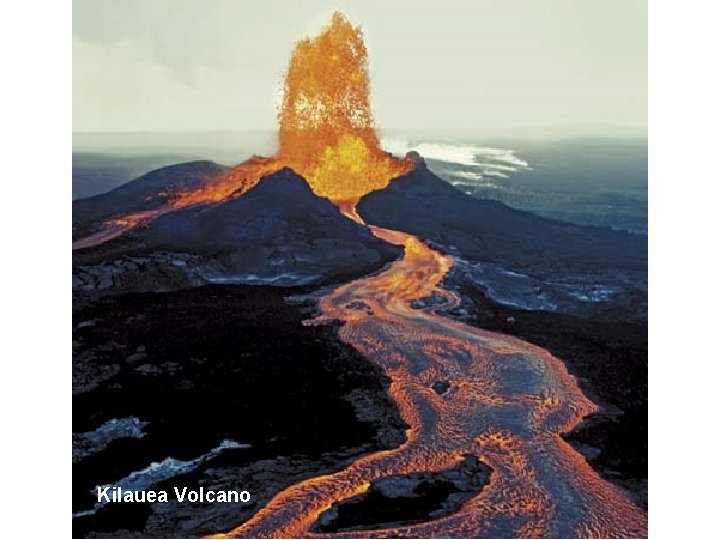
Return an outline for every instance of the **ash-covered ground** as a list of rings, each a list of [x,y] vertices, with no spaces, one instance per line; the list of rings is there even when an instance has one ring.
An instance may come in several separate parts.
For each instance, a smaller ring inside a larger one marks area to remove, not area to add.
[[[335,326],[304,326],[301,322],[311,316],[312,306],[285,302],[285,297],[302,291],[275,287],[214,285],[173,292],[132,294],[98,297],[76,294],[73,321],[73,502],[74,536],[127,537],[194,537],[231,529],[244,521],[278,491],[301,480],[337,470],[363,454],[397,446],[405,440],[405,426],[385,391],[389,381],[380,370],[338,339]],[[96,505],[93,488],[110,483],[132,489],[172,490],[171,486],[250,491],[252,498],[249,504],[172,503]]]

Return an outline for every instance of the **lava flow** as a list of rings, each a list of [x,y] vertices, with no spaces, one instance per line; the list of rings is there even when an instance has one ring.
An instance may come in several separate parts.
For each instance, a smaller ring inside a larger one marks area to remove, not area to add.
[[[436,308],[413,309],[412,302],[430,296],[441,297],[444,310],[458,305],[457,294],[440,288],[441,281],[452,265],[452,258],[437,252],[409,234],[373,227],[375,235],[405,246],[405,256],[382,273],[343,285],[320,299],[321,316],[309,323],[316,324],[328,320],[344,321],[339,337],[382,367],[391,379],[390,393],[410,427],[407,442],[398,448],[367,455],[339,472],[301,482],[280,492],[250,520],[222,537],[315,537],[312,527],[321,513],[334,504],[364,492],[374,480],[391,475],[438,471],[455,466],[466,455],[474,455],[492,467],[491,483],[453,515],[418,524],[392,528],[332,533],[331,537],[559,537],[646,537],[647,517],[623,491],[601,478],[559,435],[576,427],[584,417],[598,409],[583,394],[563,363],[545,350],[518,339],[473,328],[435,313]],[[451,390],[440,396],[431,388],[434,381],[448,381]],[[359,302],[367,305],[368,309],[356,309]]]

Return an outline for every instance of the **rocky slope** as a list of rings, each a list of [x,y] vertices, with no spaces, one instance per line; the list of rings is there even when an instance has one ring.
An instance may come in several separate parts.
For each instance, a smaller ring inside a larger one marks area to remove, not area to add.
[[[507,269],[530,270],[538,275],[560,267],[567,270],[621,269],[628,271],[647,271],[647,237],[600,227],[581,226],[540,217],[530,213],[513,209],[497,201],[481,200],[463,193],[438,177],[426,168],[422,159],[415,155],[416,169],[392,181],[386,189],[372,192],[361,199],[358,205],[358,212],[366,222],[387,228],[401,230],[436,242],[447,248],[454,249],[465,259],[495,263]]]
[[[305,180],[286,167],[264,178],[245,194],[219,203],[195,206],[165,214],[144,227],[137,228],[116,239],[91,249],[74,253],[73,285],[76,290],[147,290],[172,289],[208,283],[231,283],[293,285],[338,281],[376,270],[402,253],[401,248],[385,242],[372,235],[368,228],[347,218],[328,200],[315,195]]]
[[[241,196],[218,204],[172,212],[158,219],[142,235],[146,245],[212,255],[222,261],[227,267],[270,280],[279,273],[321,277],[344,268],[372,267],[386,257],[400,255],[398,250],[373,236],[368,228],[347,218],[327,199],[316,196],[305,180],[287,167],[264,178],[253,188]]]
[[[300,480],[336,471],[363,454],[400,445],[405,439],[406,425],[385,392],[390,381],[381,370],[337,338],[337,325],[305,326],[302,321],[311,316],[312,304],[288,303],[284,299],[298,290],[275,287],[223,286],[216,285],[164,293],[117,295],[74,304],[73,320],[73,537],[196,537],[226,531],[238,525],[265,504],[277,491]],[[172,499],[169,503],[112,504],[94,509],[93,487],[109,483],[128,486],[141,484],[172,493],[172,487],[249,490],[252,496],[249,504],[181,503]]]
[[[134,212],[152,210],[166,204],[177,192],[196,189],[211,183],[220,177],[226,168],[210,161],[195,161],[163,167],[149,172],[108,192],[83,199],[73,201],[73,238],[80,237],[97,228],[108,218]]]

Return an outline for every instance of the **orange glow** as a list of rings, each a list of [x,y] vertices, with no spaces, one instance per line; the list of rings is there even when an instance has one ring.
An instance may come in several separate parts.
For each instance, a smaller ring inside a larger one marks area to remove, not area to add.
[[[242,537],[261,538],[336,537],[418,538],[647,537],[647,514],[632,503],[625,492],[600,477],[560,435],[572,429],[597,408],[582,392],[562,362],[543,349],[513,337],[474,328],[437,314],[436,310],[459,306],[457,293],[442,288],[442,280],[452,266],[453,258],[432,249],[418,239],[401,232],[371,227],[376,236],[405,247],[405,256],[383,272],[342,285],[319,298],[320,316],[307,324],[336,320],[344,321],[339,337],[383,368],[392,381],[389,392],[408,424],[407,441],[400,447],[363,456],[339,472],[312,478],[284,489],[244,524],[215,538]],[[310,531],[320,515],[333,504],[367,491],[370,482],[391,475],[436,471],[451,468],[463,454],[475,455],[493,469],[488,485],[454,514],[411,525],[323,534]],[[413,303],[434,294],[446,301],[439,307],[413,308]],[[451,388],[447,395],[439,396],[430,388],[436,380],[448,381]],[[351,309],[353,301],[369,305],[369,310]],[[521,383],[509,383],[517,378],[518,371],[523,374]]]
[[[255,156],[234,167],[224,175],[219,181],[211,182],[207,186],[197,190],[185,192],[170,203],[175,209],[196,204],[219,202],[231,197],[241,195],[254,186],[263,177],[281,168],[277,159],[259,156]]]
[[[369,95],[368,57],[361,30],[354,26],[339,12],[335,12],[329,24],[318,36],[300,41],[293,52],[285,81],[282,108],[279,115],[280,129],[279,159],[307,179],[316,194],[335,200],[342,199],[358,199],[370,191],[385,188],[391,179],[410,170],[407,161],[395,159],[381,149],[374,127]]]
[[[279,153],[271,158],[255,157],[236,166],[218,181],[197,191],[184,193],[172,203],[176,208],[192,204],[221,201],[233,195],[240,195],[255,185],[261,177],[287,165],[305,178],[317,195],[327,197],[337,204],[346,215],[359,221],[353,209],[359,198],[373,190],[385,188],[393,178],[410,171],[412,162],[395,158],[381,149],[375,132],[369,97],[368,60],[361,29],[352,26],[342,14],[335,12],[330,22],[317,37],[302,40],[295,46],[285,79],[282,105],[279,114]]]

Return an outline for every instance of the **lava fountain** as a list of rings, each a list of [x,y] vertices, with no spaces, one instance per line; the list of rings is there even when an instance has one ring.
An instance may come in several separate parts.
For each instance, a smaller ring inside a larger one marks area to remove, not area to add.
[[[307,179],[316,194],[338,201],[359,198],[370,191],[385,188],[392,178],[409,171],[409,163],[396,159],[381,149],[375,131],[369,96],[369,81],[367,53],[360,28],[351,25],[340,13],[336,12],[328,26],[316,37],[300,41],[293,52],[286,77],[282,107],[279,116],[279,159]]]
[[[219,181],[203,189],[183,194],[172,203],[175,207],[204,202],[214,202],[246,192],[263,176],[286,165],[306,179],[316,194],[330,199],[349,215],[354,215],[353,209],[357,200],[368,192],[386,187],[392,178],[408,172],[413,167],[410,161],[396,158],[381,149],[375,129],[370,100],[368,57],[361,29],[352,25],[340,12],[335,12],[329,23],[317,36],[300,40],[294,49],[285,78],[282,103],[279,113],[279,150],[277,156],[266,158],[257,156],[236,166]]]

